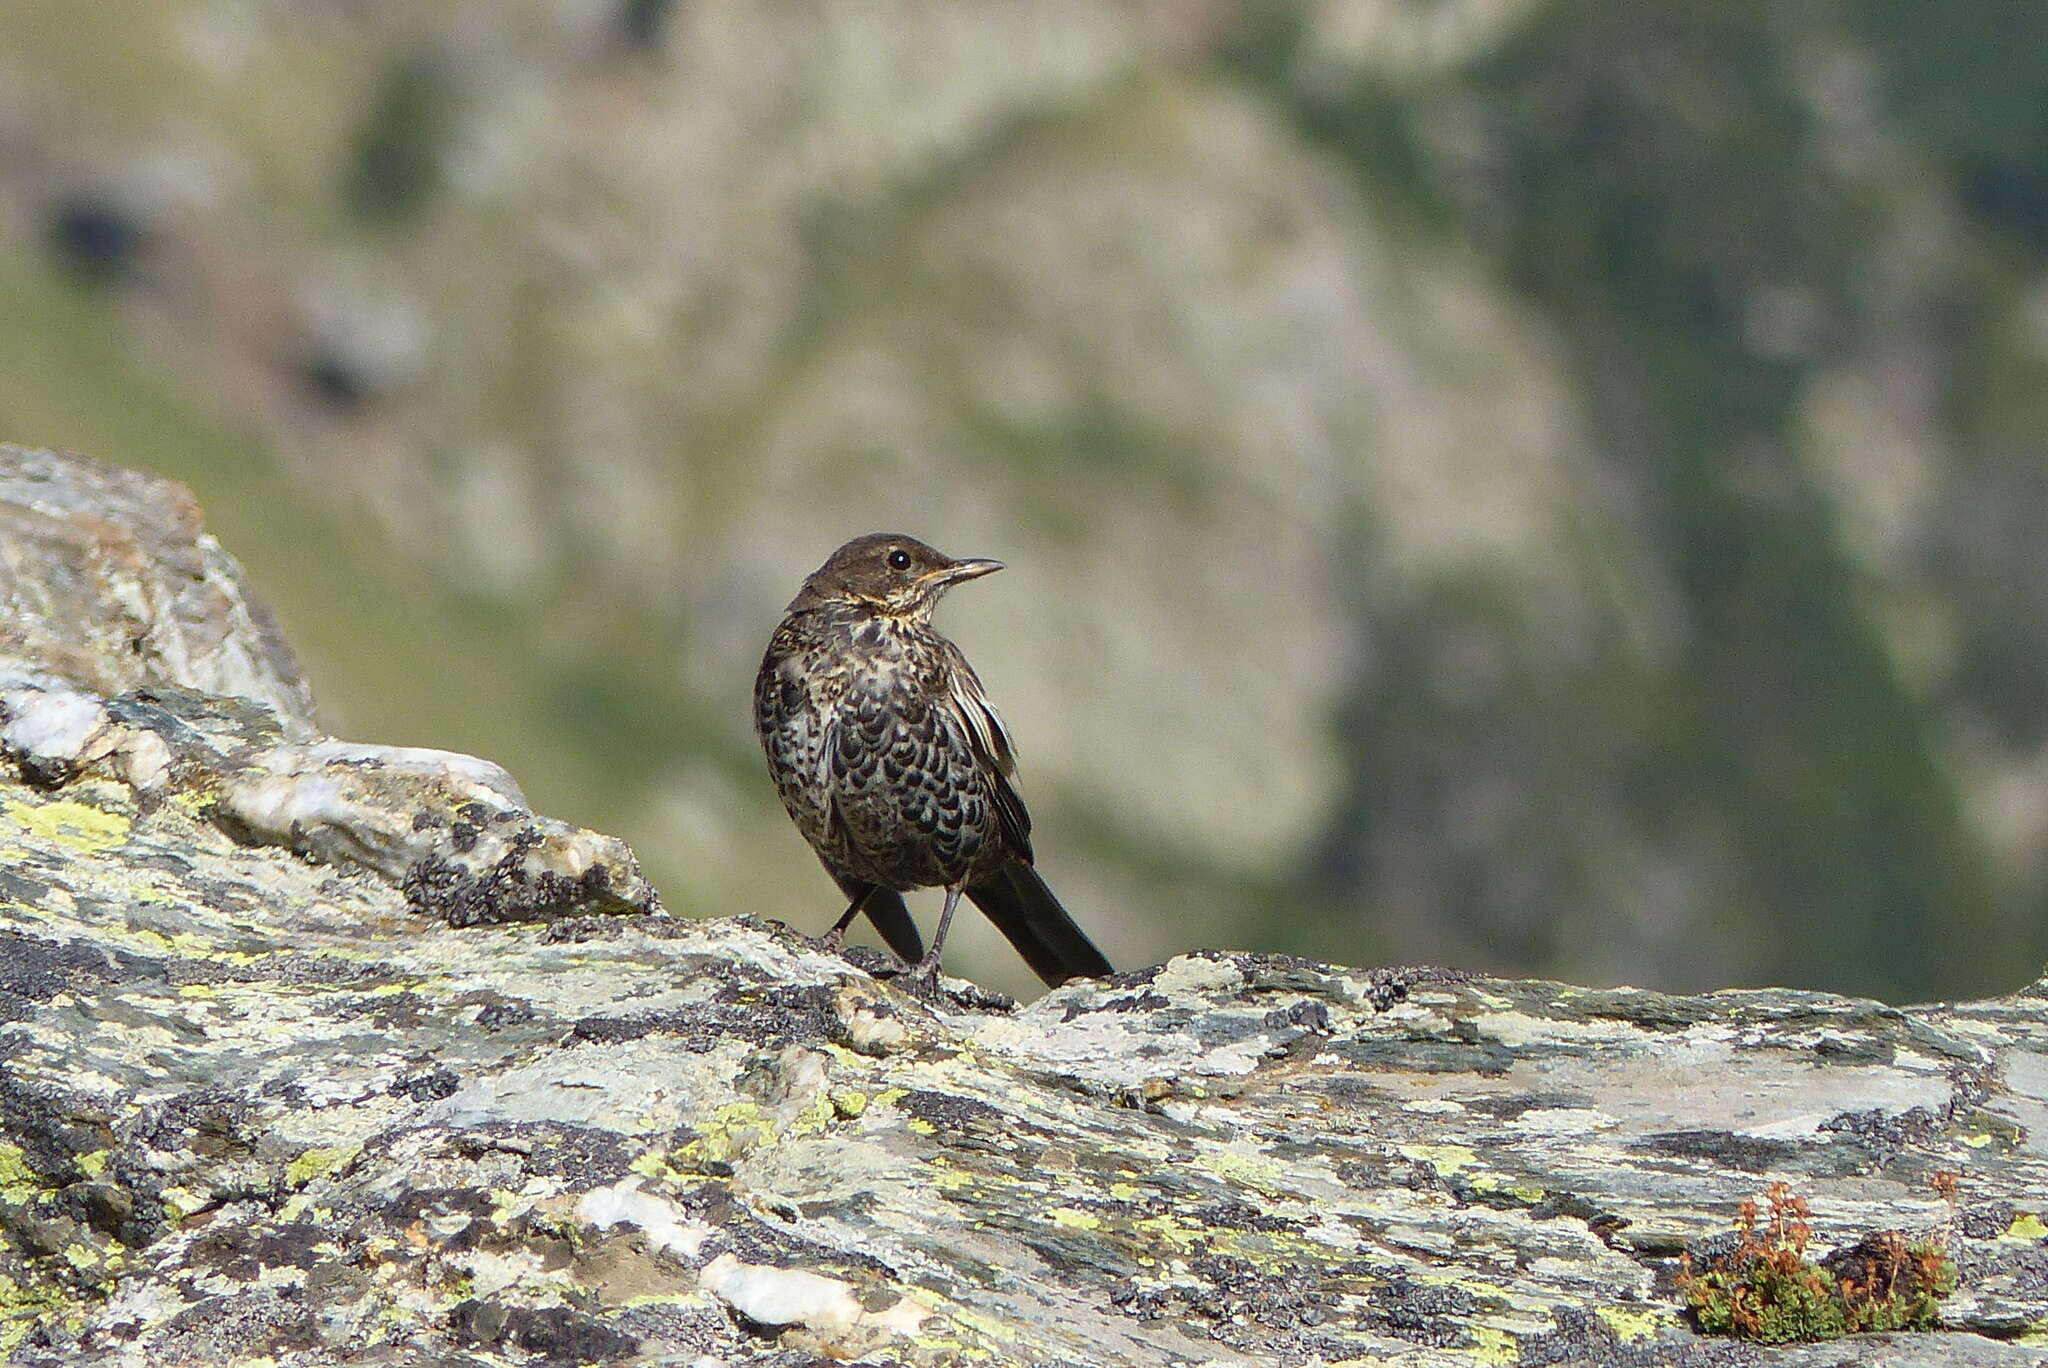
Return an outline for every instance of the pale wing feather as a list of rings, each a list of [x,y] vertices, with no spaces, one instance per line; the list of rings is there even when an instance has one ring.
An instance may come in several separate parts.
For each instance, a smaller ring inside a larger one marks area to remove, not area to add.
[[[987,774],[989,792],[1006,844],[1027,863],[1033,859],[1029,838],[1031,820],[1014,783],[1016,775],[1015,749],[1001,717],[987,697],[978,678],[957,647],[947,641],[949,688],[943,705],[969,743],[983,773]]]

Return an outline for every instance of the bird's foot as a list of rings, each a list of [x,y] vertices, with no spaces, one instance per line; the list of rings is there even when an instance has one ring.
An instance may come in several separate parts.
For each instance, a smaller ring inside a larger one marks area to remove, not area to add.
[[[846,932],[844,926],[835,926],[821,935],[813,938],[813,943],[825,953],[837,955],[844,951],[846,940]]]
[[[875,971],[873,977],[884,979],[912,980],[925,984],[935,983],[940,973],[940,962],[928,954],[915,962],[902,963]]]
[[[927,956],[919,961],[871,971],[877,980],[892,980],[913,996],[932,1002],[943,1000],[963,1009],[984,1012],[1009,1012],[1016,1008],[1016,999],[1006,994],[983,988],[970,981],[956,981],[959,986],[949,986],[942,981],[937,959]]]
[[[890,981],[917,997],[931,999],[942,996],[938,961],[929,954],[916,961],[882,968],[871,971],[873,978]]]

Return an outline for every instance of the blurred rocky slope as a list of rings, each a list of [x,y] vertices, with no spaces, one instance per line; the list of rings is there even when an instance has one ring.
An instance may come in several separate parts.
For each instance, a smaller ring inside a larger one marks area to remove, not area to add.
[[[360,613],[454,617],[497,644],[489,656],[426,639],[398,660],[365,649],[344,597],[291,620],[346,719],[383,734],[404,677],[420,699],[404,740],[524,755],[549,806],[632,836],[678,911],[761,911],[809,924],[831,909],[756,770],[743,704],[761,637],[801,575],[847,534],[894,526],[1013,566],[946,610],[1017,729],[1049,876],[1123,960],[1226,939],[1354,959],[1423,957],[1687,986],[1777,978],[1903,996],[2015,985],[2048,953],[2048,589],[2040,431],[2042,51],[1983,4],[1957,7],[1932,59],[1886,2],[1821,7],[1470,2],[709,4],[88,0],[27,6],[0,47],[0,288],[49,304],[53,261],[95,293],[66,329],[121,332],[108,364],[155,374],[285,471],[286,499],[331,512],[359,560],[318,567],[345,580],[393,547],[418,573]],[[65,443],[105,372],[17,365],[0,386],[10,436]],[[229,517],[243,476],[209,471],[210,447],[150,424],[105,454],[177,469]],[[277,514],[273,500],[232,527],[251,559]]]
[[[73,605],[0,641],[0,1359],[15,1365],[530,1365],[842,1362],[1029,1365],[1343,1362],[1654,1365],[2014,1367],[2046,1363],[2048,983],[2002,999],[1912,1010],[1783,989],[1683,997],[1209,951],[1051,992],[1023,1009],[965,987],[917,999],[773,926],[662,914],[621,842],[532,814],[495,764],[319,737],[298,708],[306,693],[233,561],[201,534],[182,489],[72,457],[0,447],[0,563],[11,602]],[[1813,1206],[1815,1254],[1883,1228],[1940,1237],[1960,1274],[1938,1330],[1768,1351],[1695,1336],[1678,1317],[1670,1279],[1680,1250],[1725,1246],[1735,1209],[1771,1178],[1792,1181]],[[223,662],[283,706],[209,692]],[[1928,1180],[1959,1173],[1960,1195],[1944,1202]]]

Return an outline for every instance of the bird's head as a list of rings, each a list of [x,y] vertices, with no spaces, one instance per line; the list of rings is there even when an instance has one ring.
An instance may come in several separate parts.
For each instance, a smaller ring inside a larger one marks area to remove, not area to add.
[[[857,538],[840,547],[808,578],[793,608],[809,603],[842,601],[890,617],[921,619],[928,617],[938,599],[952,585],[1004,569],[1003,563],[989,559],[955,559],[914,538],[900,534],[876,533]]]

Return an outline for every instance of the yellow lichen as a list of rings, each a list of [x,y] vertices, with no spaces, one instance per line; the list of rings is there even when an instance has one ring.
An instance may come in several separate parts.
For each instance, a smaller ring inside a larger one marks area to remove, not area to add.
[[[1283,1166],[1269,1156],[1262,1154],[1247,1154],[1226,1150],[1205,1157],[1202,1164],[1219,1177],[1255,1188],[1268,1197],[1282,1196],[1280,1181],[1286,1175]]]
[[[1133,1224],[1133,1231],[1154,1236],[1170,1245],[1184,1248],[1192,1245],[1209,1234],[1205,1228],[1182,1220],[1170,1213],[1143,1219]]]
[[[1398,1147],[1403,1156],[1415,1161],[1429,1163],[1441,1176],[1450,1177],[1478,1164],[1478,1155],[1469,1147],[1453,1144],[1409,1144]]]
[[[667,1152],[660,1150],[648,1150],[637,1156],[628,1164],[629,1171],[653,1180],[674,1183],[681,1183],[686,1176],[669,1163]]]
[[[2048,1225],[2044,1225],[2038,1213],[2024,1212],[2016,1216],[2005,1232],[2000,1235],[2001,1239],[2033,1244],[2048,1238]]]
[[[293,1187],[299,1187],[352,1161],[360,1152],[362,1146],[353,1144],[312,1148],[303,1152],[286,1167],[286,1182]]]
[[[132,819],[125,815],[73,801],[59,799],[40,804],[15,801],[6,810],[22,828],[50,843],[66,845],[86,853],[97,853],[125,843],[132,826]]]
[[[729,1163],[756,1147],[774,1141],[778,1134],[777,1128],[754,1101],[742,1101],[719,1106],[696,1138],[675,1151],[674,1162],[685,1172],[700,1170],[705,1163]]]
[[[208,1199],[191,1189],[183,1186],[172,1186],[164,1189],[160,1195],[167,1211],[175,1224],[208,1207]]]
[[[794,1139],[822,1133],[828,1128],[838,1113],[833,1100],[829,1095],[820,1094],[807,1103],[787,1124],[781,1131],[781,1137]]]
[[[35,1173],[26,1163],[24,1150],[0,1140],[0,1194],[16,1201],[26,1200],[28,1195],[43,1186]]]
[[[1677,1324],[1667,1313],[1655,1310],[1633,1311],[1613,1306],[1595,1307],[1595,1313],[1622,1342],[1630,1343],[1653,1338],[1661,1329]]]
[[[1519,1340],[1509,1332],[1489,1326],[1471,1325],[1467,1329],[1475,1343],[1466,1351],[1479,1361],[1485,1363],[1511,1365],[1520,1362],[1521,1354]]]

